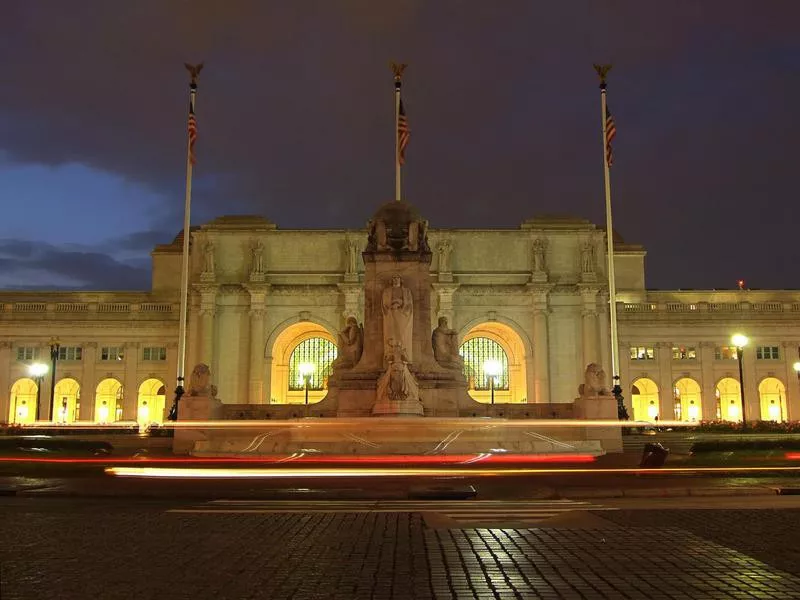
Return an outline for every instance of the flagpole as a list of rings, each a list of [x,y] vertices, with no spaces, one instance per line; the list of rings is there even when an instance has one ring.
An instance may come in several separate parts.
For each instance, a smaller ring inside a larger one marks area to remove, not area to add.
[[[403,72],[407,65],[406,64],[390,63],[394,73],[395,101],[395,200],[401,202],[401,170],[402,166],[401,161],[400,128],[400,118],[401,96],[402,76]]]
[[[178,420],[178,406],[181,398],[185,392],[184,386],[185,374],[188,298],[189,260],[192,179],[194,159],[194,142],[196,138],[196,124],[194,120],[197,91],[197,81],[199,74],[203,67],[202,63],[198,65],[185,65],[190,74],[189,97],[189,126],[187,146],[185,198],[182,252],[179,325],[178,355],[175,394],[174,402],[167,419],[174,421]]]
[[[628,416],[620,383],[620,370],[617,313],[613,229],[612,216],[609,153],[607,96],[607,89],[606,76],[611,69],[611,65],[593,65],[600,79],[601,113],[604,173],[606,214],[606,230],[607,246],[609,301],[611,339],[611,353],[613,385],[612,392],[617,401],[618,415],[619,420],[627,420]]]

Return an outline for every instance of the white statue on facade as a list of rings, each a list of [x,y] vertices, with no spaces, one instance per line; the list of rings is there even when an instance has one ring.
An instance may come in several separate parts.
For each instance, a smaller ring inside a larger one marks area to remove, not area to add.
[[[533,242],[532,248],[533,252],[533,271],[538,273],[545,271],[545,256],[546,244],[545,240],[541,238],[536,238]]]
[[[215,258],[214,254],[215,248],[213,242],[209,240],[205,243],[203,247],[204,257],[204,268],[203,273],[208,274],[215,274]]]
[[[259,240],[256,240],[251,247],[251,275],[260,275],[264,273],[263,255],[264,249],[263,243]]]
[[[432,345],[435,359],[442,367],[462,370],[464,365],[463,360],[458,351],[458,335],[456,331],[448,327],[448,322],[447,317],[441,316],[438,321],[438,327],[432,332]]]
[[[345,328],[338,335],[338,355],[336,359],[333,363],[333,368],[350,368],[355,366],[361,358],[363,350],[363,327],[359,325],[355,317],[351,316],[347,318]]]
[[[439,242],[437,249],[439,257],[438,271],[441,273],[450,273],[450,256],[452,249],[452,244],[449,239],[444,239]]]
[[[594,273],[595,269],[594,246],[589,240],[583,244],[581,251],[581,267],[583,273]]]
[[[395,344],[399,344],[408,361],[412,362],[413,302],[413,297],[410,289],[404,286],[400,275],[393,275],[391,286],[384,289],[382,296],[383,328],[384,355],[386,361],[394,352],[389,342],[393,339]]]
[[[349,239],[347,242],[348,257],[347,270],[346,272],[349,274],[356,274],[358,269],[358,263],[357,265],[358,258],[359,244],[357,240],[353,239]]]

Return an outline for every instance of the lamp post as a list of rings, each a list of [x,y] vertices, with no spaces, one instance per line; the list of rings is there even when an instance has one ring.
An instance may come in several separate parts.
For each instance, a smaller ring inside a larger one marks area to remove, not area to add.
[[[495,404],[495,380],[501,371],[501,365],[499,361],[494,359],[489,359],[484,362],[484,372],[489,376],[491,395],[491,404]]]
[[[35,380],[37,387],[37,391],[35,413],[35,421],[39,421],[40,415],[41,387],[43,379],[49,368],[46,364],[40,363],[33,363],[28,367],[29,375]]]
[[[57,338],[52,338],[50,342],[51,372],[50,406],[51,414],[51,421],[55,421],[55,386],[56,366],[59,355],[60,344]]]
[[[307,415],[309,403],[309,386],[311,379],[312,375],[315,370],[315,365],[311,363],[301,363],[299,366],[299,372],[302,377],[304,382],[305,400],[304,402],[305,406],[305,411]]]
[[[741,409],[742,419],[742,429],[747,430],[746,411],[743,380],[743,354],[745,346],[748,344],[748,338],[742,334],[736,334],[732,336],[731,341],[737,350],[737,355],[739,375]]]

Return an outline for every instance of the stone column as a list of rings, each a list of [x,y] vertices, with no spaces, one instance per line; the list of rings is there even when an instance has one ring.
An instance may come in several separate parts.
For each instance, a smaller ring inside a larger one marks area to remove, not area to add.
[[[609,313],[608,296],[605,294],[600,295],[602,309],[599,311],[598,318],[599,337],[600,343],[599,355],[600,363],[608,376],[607,381],[609,386],[613,387],[613,377],[611,359],[610,315]],[[623,389],[623,396],[627,397],[630,393],[624,389],[631,383],[622,378],[623,362],[626,357],[622,354],[618,348],[620,374],[620,384]]]
[[[798,355],[798,344],[791,342],[783,342],[783,356],[786,367],[786,414],[785,416],[787,420],[798,420],[800,417],[800,380],[797,373],[794,369],[793,364],[800,359]]]
[[[618,341],[619,345],[619,351],[620,386],[622,387],[623,401],[627,409],[630,420],[635,418],[633,410],[632,395],[631,393],[633,381],[631,375],[631,364],[629,348],[630,344],[625,341]],[[605,379],[610,390],[613,386],[613,373]],[[611,330],[608,322],[606,326],[606,331]],[[601,332],[602,330],[602,324],[605,319],[601,319]],[[608,345],[610,350],[610,339]]]
[[[139,343],[134,342],[125,345],[125,367],[123,381],[123,420],[129,421],[137,419],[138,395],[138,391],[139,383],[138,379]]]
[[[659,407],[659,420],[665,420],[670,421],[675,420],[674,402],[673,383],[671,342],[663,342],[656,345],[656,359],[658,363]]]
[[[598,335],[597,312],[597,306],[596,302],[597,294],[597,290],[593,288],[584,288],[581,291],[583,305],[582,310],[582,329],[583,351],[583,366],[584,368],[591,363],[599,363],[600,359],[598,354],[597,343]],[[605,370],[610,373],[610,365],[602,365]]]
[[[453,301],[454,294],[460,285],[449,283],[433,283],[432,287],[436,296],[436,303],[437,309],[432,320],[432,328],[438,327],[438,318],[442,317],[446,317],[450,327],[455,328]]]
[[[533,329],[534,389],[528,391],[528,402],[550,403],[549,358],[548,318],[549,310],[548,304],[549,288],[536,285],[529,285],[533,294]]]
[[[96,377],[97,357],[97,342],[90,342],[83,344],[82,357],[83,366],[82,375],[80,383],[80,397],[79,420],[84,421],[92,421],[94,418],[94,412],[96,396],[96,390],[98,382]]]
[[[266,370],[265,333],[266,298],[269,288],[267,284],[251,284],[247,286],[250,296],[249,323],[249,340],[250,344],[249,357],[248,404],[263,404],[268,402],[265,393],[264,383]]]
[[[342,312],[342,320],[341,325],[343,326],[345,321],[348,317],[353,316],[361,323],[363,320],[363,289],[361,285],[356,283],[339,283],[338,287],[344,298],[344,309]]]
[[[699,346],[699,354],[701,370],[701,395],[702,420],[716,420],[716,382],[714,376],[713,366],[714,362],[714,350],[715,344],[712,342],[701,342]]]
[[[11,384],[10,380],[11,350],[12,346],[11,342],[5,341],[0,342],[0,421],[10,420],[10,411],[12,410],[10,396],[10,392]]]
[[[213,285],[197,285],[196,288],[200,295],[199,319],[200,325],[198,361],[207,365],[211,368],[212,374],[215,370],[215,365],[213,364],[213,356],[215,333],[215,322],[216,304],[217,286]],[[187,365],[187,372],[191,372],[192,366]]]

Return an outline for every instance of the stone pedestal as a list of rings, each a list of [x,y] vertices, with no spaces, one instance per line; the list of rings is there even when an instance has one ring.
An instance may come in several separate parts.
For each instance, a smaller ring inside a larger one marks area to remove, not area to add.
[[[582,396],[574,400],[574,417],[578,419],[596,421],[618,421],[616,397],[605,396]],[[621,427],[615,426],[588,426],[587,431],[588,438],[599,440],[604,450],[609,453],[622,452],[622,446]]]
[[[179,423],[196,421],[203,422],[223,419],[223,409],[222,402],[218,399],[207,395],[195,396],[185,396],[180,399],[178,414]],[[205,426],[192,427],[180,426],[175,428],[173,442],[173,454],[189,454],[197,441],[208,440],[207,430]]]

